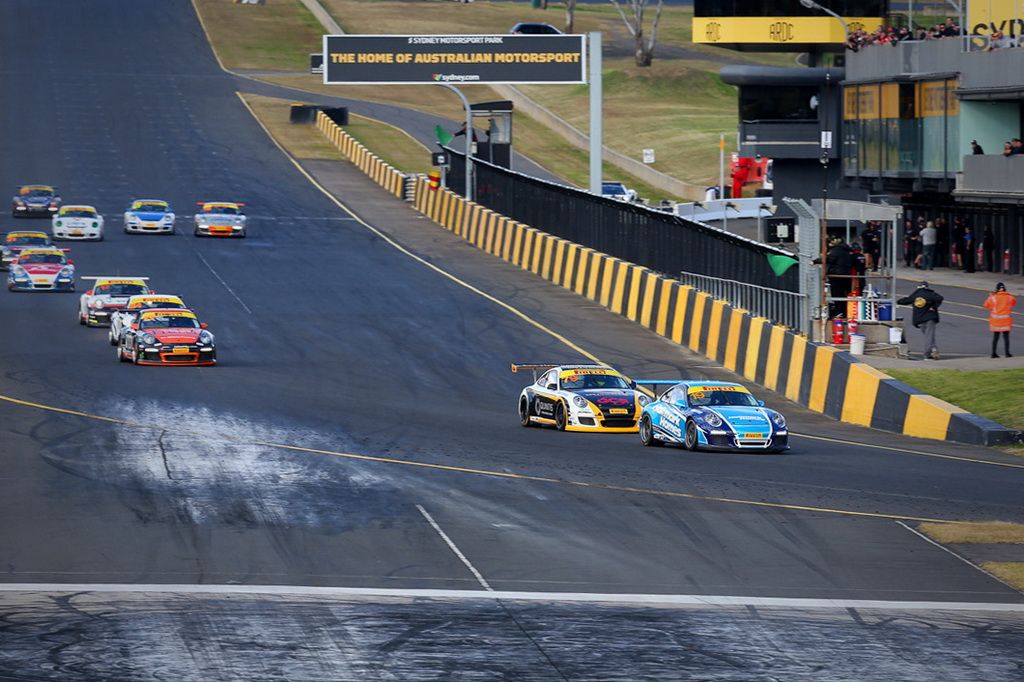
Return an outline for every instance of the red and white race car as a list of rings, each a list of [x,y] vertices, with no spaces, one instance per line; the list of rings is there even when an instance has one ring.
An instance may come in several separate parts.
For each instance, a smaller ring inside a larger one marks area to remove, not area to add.
[[[194,215],[194,235],[199,236],[244,238],[246,234],[246,217],[242,209],[246,204],[231,202],[199,202],[200,212]]]
[[[8,273],[8,290],[13,291],[54,291],[73,292],[75,288],[75,270],[73,262],[66,258],[64,250],[52,247],[40,249],[23,249],[11,264]]]
[[[213,334],[207,330],[207,325],[200,322],[193,311],[186,309],[146,309],[139,313],[136,321],[124,330],[117,347],[117,358],[123,362],[131,362],[141,365],[179,365],[208,366],[216,364],[216,348]]]

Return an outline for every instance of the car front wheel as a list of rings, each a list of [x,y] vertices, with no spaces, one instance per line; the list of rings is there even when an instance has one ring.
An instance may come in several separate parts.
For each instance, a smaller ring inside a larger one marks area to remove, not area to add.
[[[653,437],[653,425],[650,416],[646,414],[642,416],[639,426],[639,434],[642,445],[647,446],[662,446],[664,442]]]
[[[567,419],[566,409],[564,403],[558,402],[555,407],[554,412],[554,419],[556,428],[560,431],[566,431]]]
[[[520,400],[519,407],[520,424],[524,427],[531,427],[532,425],[529,402],[525,397]]]
[[[696,424],[692,421],[687,421],[685,429],[684,442],[685,448],[692,451],[696,450],[699,442],[697,428]]]

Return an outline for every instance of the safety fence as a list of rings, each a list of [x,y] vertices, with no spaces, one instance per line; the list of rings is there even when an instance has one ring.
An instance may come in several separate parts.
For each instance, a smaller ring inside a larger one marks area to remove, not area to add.
[[[595,195],[589,192],[518,173],[474,158],[474,200],[497,212],[559,237],[663,273],[693,272],[786,291],[799,291],[798,272],[793,268],[780,277],[771,269],[767,255],[791,255],[786,251],[671,214],[646,207]],[[457,149],[446,148],[452,164],[446,178],[448,187],[461,192],[464,186],[465,161]]]
[[[678,275],[681,282],[745,310],[791,329],[800,331],[808,328],[808,313],[805,294],[783,291],[772,288],[748,284],[729,279],[710,277],[693,273],[683,272]]]
[[[898,381],[830,345],[817,344],[788,329],[658,272],[542,231],[444,189],[431,190],[427,178],[420,176],[401,177],[410,184],[415,209],[476,247],[629,318],[660,335],[701,354],[746,378],[813,410],[845,422],[918,437],[986,445],[1014,442],[1021,433],[963,410]],[[403,194],[375,164],[366,162],[368,152],[345,152],[366,175],[398,197]],[[331,140],[352,139],[323,124],[318,115],[318,125]]]
[[[343,153],[361,170],[375,182],[397,197],[403,197],[405,189],[406,175],[381,159],[370,151],[321,111],[317,111],[316,125],[329,141]]]

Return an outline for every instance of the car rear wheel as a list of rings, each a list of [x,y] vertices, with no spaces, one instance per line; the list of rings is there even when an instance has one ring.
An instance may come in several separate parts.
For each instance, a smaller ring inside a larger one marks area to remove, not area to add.
[[[525,397],[520,400],[519,407],[520,424],[524,427],[531,427],[533,424],[531,420],[529,401]]]
[[[80,309],[78,317],[78,321],[80,325],[87,326],[86,318],[83,316],[81,311]]]
[[[656,439],[653,434],[653,425],[650,416],[646,414],[642,416],[639,426],[639,434],[642,445],[647,446],[663,446],[663,441]]]
[[[124,354],[122,345],[119,342],[115,347],[116,356],[119,361],[123,363],[128,361]]]
[[[112,326],[108,332],[108,340],[111,346],[119,346],[119,340],[114,336]]]
[[[566,431],[567,419],[566,409],[563,402],[559,402],[555,405],[554,414],[555,427],[560,431]]]
[[[687,450],[696,450],[699,442],[697,428],[696,424],[692,421],[687,421],[685,428],[684,439],[684,444]]]

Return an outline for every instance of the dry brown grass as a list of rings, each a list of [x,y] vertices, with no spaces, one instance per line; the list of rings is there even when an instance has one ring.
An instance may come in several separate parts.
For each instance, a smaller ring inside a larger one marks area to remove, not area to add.
[[[290,105],[292,101],[251,94],[241,95],[253,110],[257,117],[267,128],[275,139],[293,156],[298,159],[339,159],[344,158],[338,149],[332,146],[314,126],[309,124],[293,124],[289,122]]]
[[[309,53],[321,51],[323,29],[313,16],[296,0],[267,0],[265,5],[240,4],[230,0],[194,0],[205,28],[223,65],[230,69],[309,70]]]
[[[992,522],[964,523],[924,523],[919,526],[918,530],[937,542],[944,544],[1020,544],[1024,543],[1024,524],[996,521]]]
[[[985,562],[981,564],[982,568],[992,574],[1019,590],[1024,590],[1024,563],[1020,562]]]

